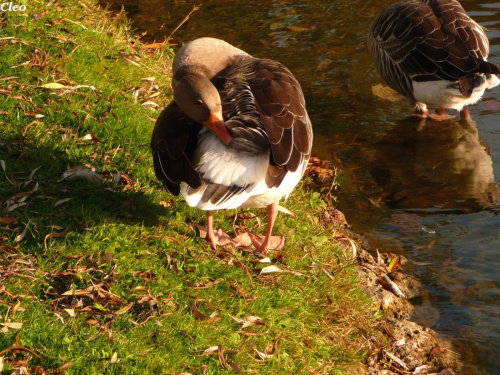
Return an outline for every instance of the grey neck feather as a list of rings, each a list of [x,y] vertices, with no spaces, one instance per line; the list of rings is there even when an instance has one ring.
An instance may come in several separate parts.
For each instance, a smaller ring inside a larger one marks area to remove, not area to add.
[[[175,87],[176,81],[176,73],[179,71],[189,71],[203,74],[209,79],[223,69],[232,64],[242,57],[249,56],[247,53],[235,47],[224,41],[218,39],[205,37],[197,39],[183,46],[177,53],[174,59],[172,68],[174,76],[173,84]]]

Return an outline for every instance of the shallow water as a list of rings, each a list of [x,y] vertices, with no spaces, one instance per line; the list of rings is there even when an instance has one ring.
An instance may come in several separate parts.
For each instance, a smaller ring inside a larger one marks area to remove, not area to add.
[[[496,254],[500,245],[500,190],[495,182],[495,176],[500,176],[500,87],[487,92],[482,102],[470,108],[473,121],[454,120],[445,123],[419,122],[408,118],[412,108],[404,101],[385,102],[372,94],[371,87],[380,81],[366,48],[366,31],[373,17],[393,1],[333,1],[303,0],[248,1],[208,0],[173,35],[173,41],[179,45],[202,35],[222,38],[256,56],[272,58],[282,62],[296,75],[304,90],[315,134],[314,155],[333,162],[342,170],[338,178],[342,183],[338,205],[354,229],[370,236],[381,251],[402,252],[414,263],[414,271],[429,289],[429,295],[415,302],[418,306],[413,319],[448,335],[461,344],[462,357],[468,365],[466,373],[500,374],[500,261]],[[168,0],[112,0],[114,9],[119,9],[122,2],[136,27],[152,39],[163,39],[171,33],[198,1]],[[490,60],[500,64],[500,2],[484,0],[475,1],[463,0],[462,4],[473,18],[486,27],[491,46]]]

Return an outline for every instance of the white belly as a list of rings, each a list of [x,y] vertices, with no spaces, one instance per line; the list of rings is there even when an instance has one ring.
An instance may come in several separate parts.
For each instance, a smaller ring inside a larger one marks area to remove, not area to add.
[[[269,153],[261,154],[242,154],[225,146],[218,138],[211,133],[205,133],[200,136],[199,145],[194,158],[196,170],[203,174],[203,179],[217,185],[229,186],[246,187],[219,204],[209,201],[203,201],[203,195],[209,186],[205,182],[199,189],[193,189],[186,184],[183,185],[181,191],[186,203],[190,206],[206,210],[232,209],[241,207],[250,208],[257,208],[266,206],[288,196],[300,180],[307,164],[307,159],[296,172],[288,172],[279,186],[270,188],[264,183],[269,163]]]
[[[491,75],[482,84],[474,88],[474,90],[469,98],[464,97],[459,90],[459,89],[451,87],[452,82],[443,80],[439,81],[417,82],[413,81],[413,95],[417,102],[425,104],[428,108],[439,108],[454,109],[458,111],[462,110],[464,106],[472,105],[479,101],[484,93],[485,89],[494,87],[498,85],[500,81],[495,75]]]

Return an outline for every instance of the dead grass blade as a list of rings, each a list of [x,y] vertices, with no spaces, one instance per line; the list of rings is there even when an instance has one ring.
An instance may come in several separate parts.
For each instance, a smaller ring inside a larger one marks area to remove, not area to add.
[[[56,233],[52,233],[48,234],[45,236],[43,241],[45,250],[48,248],[47,243],[48,240],[54,238],[58,238],[62,237],[72,231],[74,229],[70,226],[69,226],[62,232]]]

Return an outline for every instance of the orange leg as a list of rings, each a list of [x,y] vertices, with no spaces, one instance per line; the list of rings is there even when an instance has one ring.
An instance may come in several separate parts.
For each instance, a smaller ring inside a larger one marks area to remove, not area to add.
[[[267,216],[268,218],[268,224],[266,234],[264,239],[262,243],[258,246],[258,250],[264,254],[265,254],[271,242],[271,237],[272,231],[278,212],[278,203],[273,203],[269,205],[268,205],[266,209]]]
[[[218,243],[217,237],[214,235],[213,226],[213,212],[211,211],[206,211],[207,213],[207,234],[206,239],[210,242],[211,246],[215,251]]]
[[[460,111],[460,115],[462,119],[469,118],[471,117],[469,110],[467,108],[463,108],[461,112]]]

